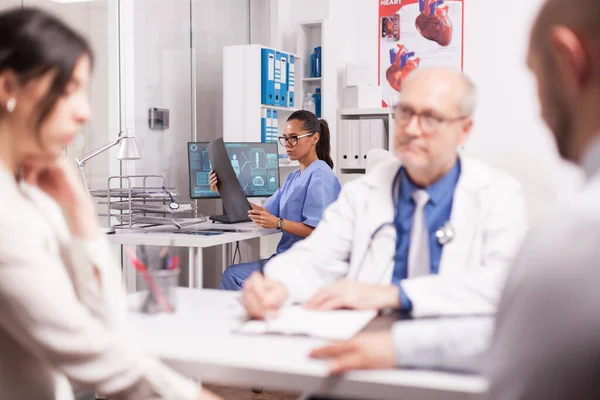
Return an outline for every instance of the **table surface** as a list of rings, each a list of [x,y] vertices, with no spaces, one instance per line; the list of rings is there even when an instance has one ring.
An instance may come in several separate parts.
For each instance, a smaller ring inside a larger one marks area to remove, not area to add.
[[[223,224],[209,222],[183,228],[179,230],[173,227],[160,227],[148,228],[146,232],[141,230],[121,229],[112,234],[106,236],[111,244],[124,245],[172,246],[175,247],[195,247],[200,248],[216,246],[233,242],[246,240],[279,233],[278,229],[268,229],[262,228],[251,222],[247,223],[233,224]],[[232,232],[209,236],[175,233],[178,232],[186,232],[196,230],[227,230]]]
[[[274,335],[263,336],[241,335],[233,333],[245,320],[245,315],[238,299],[240,293],[211,290],[199,290],[178,288],[175,294],[177,311],[171,314],[144,315],[131,311],[130,316],[134,338],[148,351],[161,358],[186,375],[213,383],[245,387],[260,387],[291,392],[321,394],[355,398],[400,399],[470,399],[481,398],[487,387],[486,381],[481,377],[429,371],[404,370],[355,371],[340,377],[328,377],[327,364],[323,361],[309,359],[308,354],[312,349],[327,343],[323,340],[305,337],[290,337]],[[394,320],[388,316],[376,319],[366,329],[389,327]],[[131,307],[145,295],[138,293],[130,296]]]

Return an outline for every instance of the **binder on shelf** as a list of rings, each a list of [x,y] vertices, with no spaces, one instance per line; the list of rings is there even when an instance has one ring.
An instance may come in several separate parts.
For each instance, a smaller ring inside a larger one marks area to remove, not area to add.
[[[360,120],[351,120],[352,127],[351,130],[350,145],[350,149],[349,168],[360,168],[361,164],[360,155]]]
[[[272,110],[271,121],[270,140],[271,138],[270,142],[277,142],[278,132],[278,111],[276,110]]]
[[[360,143],[359,147],[360,151],[359,153],[360,161],[360,168],[366,168],[367,162],[367,154],[371,147],[371,139],[370,135],[371,133],[370,126],[371,128],[370,120],[360,120]]]
[[[385,127],[383,119],[371,119],[370,122],[370,142],[369,149],[377,148],[384,149],[388,147],[386,144],[386,134]],[[389,148],[387,149],[393,152],[393,148]]]
[[[275,97],[275,65],[276,67],[275,51],[270,49],[263,48],[261,54],[261,103],[267,105],[277,105]]]
[[[274,55],[275,64],[274,81],[274,101],[272,104],[276,105],[280,105],[281,103],[282,88],[281,81],[281,58],[279,52],[275,52]]]
[[[268,126],[268,122],[270,109],[266,109],[264,107],[261,111],[261,142],[266,143],[268,143],[268,138],[270,134]]]
[[[291,54],[289,55],[288,66],[288,106],[293,108],[295,103],[295,57]]]
[[[340,145],[341,152],[340,157],[341,155],[340,166],[342,168],[350,168],[351,149],[352,127],[352,120],[341,120],[340,139],[341,147]]]
[[[283,107],[287,107],[288,103],[288,54],[281,52],[276,52],[277,56],[280,63],[280,67],[279,82],[281,84],[280,89],[279,105]]]
[[[277,136],[279,136],[279,111],[275,110],[273,110],[273,115],[271,119],[271,138],[272,136],[274,142],[278,141],[277,140]]]

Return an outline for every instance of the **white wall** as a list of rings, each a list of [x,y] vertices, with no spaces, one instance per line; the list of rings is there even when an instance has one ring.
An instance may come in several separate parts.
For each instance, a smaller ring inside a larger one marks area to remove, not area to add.
[[[560,161],[551,138],[539,116],[538,103],[533,80],[525,65],[525,56],[531,22],[543,0],[534,0],[527,2],[520,0],[508,0],[499,7],[494,7],[488,2],[477,0],[465,0],[465,33],[464,70],[475,82],[479,89],[479,97],[475,128],[465,150],[474,152],[509,153],[521,155],[539,160],[541,166],[546,164],[560,183],[560,190],[566,192],[581,183],[580,171],[572,166]],[[328,18],[334,26],[333,30],[336,34],[336,51],[340,88],[343,83],[343,70],[349,62],[377,66],[378,0],[278,0],[290,10],[289,19],[280,19],[280,29],[283,40],[284,50],[292,50],[291,45],[297,22],[304,19]],[[340,89],[340,104],[342,94]]]

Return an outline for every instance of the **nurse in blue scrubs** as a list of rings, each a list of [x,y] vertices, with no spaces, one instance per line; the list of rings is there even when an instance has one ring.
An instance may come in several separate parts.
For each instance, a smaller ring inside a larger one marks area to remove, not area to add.
[[[299,161],[300,169],[289,175],[283,186],[267,200],[263,207],[251,203],[252,209],[249,213],[250,218],[257,224],[265,228],[276,228],[282,230],[282,237],[278,245],[275,256],[286,251],[295,243],[309,236],[321,220],[324,210],[337,199],[341,188],[340,184],[332,169],[333,165],[330,152],[330,135],[327,121],[318,119],[312,112],[301,110],[291,114],[286,123],[283,136],[279,137],[280,144],[285,147],[290,159]],[[244,281],[255,271],[259,271],[261,266],[267,259],[255,262],[232,265],[223,274],[220,288],[226,290],[242,290]],[[211,190],[217,191],[217,176],[211,172]]]

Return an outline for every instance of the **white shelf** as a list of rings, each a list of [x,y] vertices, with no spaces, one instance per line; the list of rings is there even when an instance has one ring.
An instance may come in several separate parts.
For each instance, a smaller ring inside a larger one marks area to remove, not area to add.
[[[292,161],[288,160],[279,160],[279,166],[282,168],[296,168],[301,166],[297,160]]]
[[[295,108],[286,107],[270,105],[264,105],[264,104],[260,106],[263,109],[271,109],[281,111],[289,112],[291,113],[299,110],[301,109]]]
[[[309,78],[303,78],[302,81],[305,82],[319,82],[323,79],[320,77],[311,77]]]
[[[389,115],[393,113],[393,109],[389,108],[382,108],[364,109],[360,109],[344,109],[340,110],[340,116],[359,116],[366,115],[364,116],[373,115],[381,115],[385,116]]]

